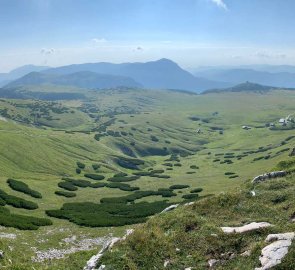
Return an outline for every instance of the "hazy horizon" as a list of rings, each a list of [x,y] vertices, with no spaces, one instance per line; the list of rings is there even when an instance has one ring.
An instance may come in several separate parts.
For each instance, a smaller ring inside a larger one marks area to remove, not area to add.
[[[295,54],[293,47],[295,40],[292,27],[294,20],[293,11],[295,7],[295,2],[290,0],[283,1],[275,0],[248,1],[226,0],[164,0],[160,1],[134,0],[125,1],[121,0],[103,0],[99,1],[83,0],[30,0],[26,1],[12,0],[1,0],[0,4],[1,26],[0,24],[1,42],[0,46],[1,52],[0,72],[7,72],[17,67],[29,64],[55,66],[89,62],[145,62],[165,58],[173,60],[184,68],[192,68],[202,66],[245,65],[260,64],[283,65],[295,65]]]

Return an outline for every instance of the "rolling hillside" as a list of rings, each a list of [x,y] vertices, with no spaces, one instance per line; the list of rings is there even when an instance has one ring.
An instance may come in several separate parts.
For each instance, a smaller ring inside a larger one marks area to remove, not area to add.
[[[82,269],[88,259],[113,236],[122,236],[126,229],[137,227],[136,223],[153,222],[149,217],[161,211],[171,204],[181,203],[227,192],[234,192],[255,176],[273,169],[282,161],[293,160],[289,155],[294,147],[294,129],[271,130],[266,124],[273,123],[278,127],[280,118],[294,115],[294,91],[278,90],[272,91],[267,94],[238,92],[197,95],[175,91],[131,89],[110,89],[89,92],[86,99],[50,101],[0,99],[0,140],[1,144],[0,169],[0,220],[1,226],[0,249],[6,253],[1,263],[7,270],[28,269],[71,270]],[[186,256],[180,256],[175,265],[187,264]],[[162,264],[162,257],[154,256],[151,261],[155,260]],[[213,227],[219,225],[212,219],[207,225]],[[183,212],[179,222],[186,218],[187,213]],[[244,130],[242,125],[248,125],[252,129]],[[109,263],[115,260],[111,257],[104,262]],[[207,262],[200,256],[198,263]],[[257,257],[255,252],[250,263]],[[212,208],[218,207],[212,201]],[[159,220],[158,225],[167,221]],[[200,201],[204,206],[208,201]],[[195,212],[187,212],[190,217]],[[244,243],[250,243],[248,237]]]

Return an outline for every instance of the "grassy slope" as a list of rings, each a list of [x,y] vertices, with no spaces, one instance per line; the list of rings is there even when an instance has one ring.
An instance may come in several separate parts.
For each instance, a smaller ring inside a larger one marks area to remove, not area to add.
[[[119,196],[131,193],[107,188],[99,189],[79,189],[75,198],[68,199],[54,195],[61,177],[65,174],[77,178],[84,178],[75,174],[76,161],[82,161],[87,165],[86,172],[93,172],[90,166],[94,163],[106,164],[99,171],[107,177],[111,177],[115,171],[133,172],[113,164],[112,156],[123,155],[118,144],[130,147],[137,156],[144,159],[149,167],[157,169],[167,169],[162,165],[169,156],[141,156],[149,147],[187,150],[193,154],[187,157],[180,157],[181,167],[173,167],[173,171],[166,171],[172,178],[162,179],[143,177],[130,185],[139,186],[143,190],[155,190],[159,188],[166,188],[174,184],[187,184],[191,187],[178,192],[178,196],[172,198],[171,202],[179,201],[184,193],[189,193],[190,189],[198,187],[204,188],[203,195],[236,189],[243,183],[257,174],[272,169],[281,159],[286,159],[288,152],[276,155],[277,152],[287,147],[294,147],[294,140],[289,141],[287,145],[279,145],[283,140],[292,135],[295,131],[273,131],[263,128],[245,131],[240,128],[244,124],[256,126],[271,122],[294,112],[295,92],[273,92],[265,95],[255,94],[216,94],[200,96],[170,92],[134,90],[125,91],[101,91],[85,101],[67,101],[62,104],[78,112],[82,120],[70,125],[66,115],[60,115],[63,130],[89,130],[115,117],[116,121],[107,130],[132,132],[133,136],[129,135],[117,138],[110,136],[104,137],[98,142],[93,139],[95,133],[67,133],[58,130],[61,126],[43,129],[7,122],[0,121],[0,147],[1,151],[0,162],[0,188],[14,195],[34,201],[39,204],[39,209],[32,211],[10,208],[13,213],[30,214],[43,217],[46,209],[58,209],[66,202],[98,202],[102,197]],[[19,236],[13,241],[2,240],[3,244],[14,246],[14,252],[7,251],[7,258],[11,258],[14,264],[31,265],[30,258],[35,252],[31,251],[25,255],[21,255],[27,248],[25,242],[41,250],[51,247],[58,247],[60,240],[71,235],[95,237],[105,235],[110,229],[100,229],[81,228],[66,221],[53,219],[54,223],[52,227],[41,228],[36,232],[20,232],[10,228],[1,230],[5,232],[16,232]],[[266,153],[272,152],[270,159],[253,162],[254,158],[267,153],[252,154],[240,160],[235,159],[232,165],[214,163],[215,154],[233,152],[237,155],[244,151],[254,150],[271,144],[273,148]],[[24,194],[10,190],[6,182],[6,178],[16,178],[24,181],[32,188],[42,193],[42,200],[31,198]],[[76,260],[61,261],[43,266],[34,265],[36,269],[65,269],[77,269]],[[95,106],[97,112],[93,115],[101,117],[96,124],[90,113],[79,110],[84,106]],[[190,121],[190,116],[197,116],[210,119],[209,123]],[[224,135],[210,131],[211,126],[224,127]],[[223,174],[228,171],[237,173],[239,177],[231,180]],[[84,264],[85,258],[94,252],[86,252],[84,259],[77,259],[80,266]],[[111,230],[114,234],[121,234],[125,228],[116,228]],[[42,242],[46,238],[46,233],[54,231],[50,241]],[[158,197],[148,197],[140,200],[152,201],[162,199]],[[151,141],[150,135],[156,136],[160,142]],[[199,166],[198,170],[189,169],[191,165]],[[198,128],[202,130],[201,134],[195,133]],[[218,111],[218,115],[213,117],[212,113]],[[195,171],[195,174],[186,174],[190,171]],[[130,142],[135,142],[135,146],[131,146]],[[21,256],[14,256],[15,252]]]
[[[280,233],[291,232],[295,230],[295,224],[290,221],[290,217],[295,214],[295,187],[295,179],[294,175],[285,179],[272,180],[267,183],[262,183],[255,187],[256,197],[250,197],[250,191],[253,187],[249,184],[243,189],[201,200],[192,206],[183,206],[169,213],[161,214],[149,220],[146,224],[138,226],[133,234],[125,241],[118,245],[104,256],[102,262],[110,267],[109,269],[183,269],[187,267],[194,269],[206,269],[210,259],[224,260],[223,264],[217,265],[215,269],[235,269],[248,270],[259,266],[258,260],[262,248],[266,245],[264,241],[267,235],[271,233]],[[254,221],[262,221],[269,222],[275,226],[269,228],[244,234],[226,235],[221,231],[220,226],[240,226]],[[294,257],[295,253],[295,243],[293,243],[288,254],[284,259],[282,264],[274,269],[295,269]],[[248,250],[252,251],[249,257],[239,255]],[[166,260],[171,262],[167,267],[163,267]],[[283,198],[283,202],[273,202],[279,198]],[[229,260],[230,254],[236,254],[233,259]]]

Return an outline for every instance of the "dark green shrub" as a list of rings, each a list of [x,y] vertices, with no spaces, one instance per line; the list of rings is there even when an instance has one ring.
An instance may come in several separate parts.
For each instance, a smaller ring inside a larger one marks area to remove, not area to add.
[[[134,181],[140,178],[140,176],[133,175],[135,176],[131,176],[113,177],[108,179],[108,181],[113,182],[127,182]]]
[[[106,184],[104,183],[91,183],[89,186],[89,187],[94,188],[101,188],[106,186]]]
[[[81,173],[81,169],[80,168],[76,168],[76,173],[79,174]]]
[[[238,175],[232,175],[228,177],[231,179],[238,178],[240,176]]]
[[[102,180],[106,178],[102,175],[95,174],[91,174],[87,173],[89,174],[84,174],[85,177],[88,178],[95,180]]]
[[[196,188],[192,190],[191,189],[190,193],[199,193],[203,191],[203,188]]]
[[[92,164],[93,171],[94,170],[98,170],[100,167],[100,165],[98,164]]]
[[[32,216],[28,216],[11,214],[9,210],[7,208],[1,207],[0,208],[0,226],[9,227],[13,227],[22,230],[36,230],[41,226],[45,226],[52,225],[52,224],[51,220],[42,218],[37,218]]]
[[[136,191],[140,189],[137,187],[131,187],[130,185],[122,183],[109,183],[105,185],[107,186],[105,187],[112,188],[117,188],[123,191]]]
[[[19,181],[12,179],[8,179],[7,182],[11,189],[24,193],[31,196],[31,197],[38,198],[42,198],[42,195],[38,192],[29,188],[29,186],[25,183],[21,181]]]
[[[64,182],[59,182],[58,185],[59,187],[69,191],[76,191],[79,189],[70,182],[66,181]]]
[[[131,169],[135,170],[139,169],[138,166],[143,165],[144,165],[144,161],[142,160],[129,158],[123,157],[117,157],[115,160],[116,163],[120,166],[127,169]]]
[[[168,175],[158,174],[151,174],[150,177],[158,178],[167,179],[172,178]]]
[[[176,189],[184,189],[189,187],[189,185],[177,184],[179,185],[173,185],[168,188],[171,189],[173,190]]]
[[[133,175],[142,176],[150,176],[151,174],[151,172],[148,172],[143,171],[139,172],[134,172]]]
[[[225,175],[235,175],[235,173],[233,172],[225,172]]]
[[[173,165],[176,167],[181,167],[183,165],[181,163],[177,163]]]
[[[190,169],[199,169],[199,167],[195,165],[192,165],[191,164]]]
[[[164,165],[162,166],[173,167],[173,164],[171,163],[165,163],[161,165]]]
[[[86,203],[70,203],[64,204],[60,210],[50,210],[46,211],[46,214],[52,217],[63,219],[66,219],[81,226],[96,227],[119,226],[141,223],[145,221],[147,217],[155,214],[161,211],[170,205],[170,204],[164,201],[151,203],[145,202],[134,204],[129,204],[131,205],[116,203],[114,199],[114,203],[102,204],[97,204],[85,202]]]
[[[2,201],[5,201],[5,203],[12,206],[16,208],[22,208],[30,210],[34,210],[38,208],[38,206],[36,203],[29,201],[23,199],[15,196],[9,195],[5,192],[2,190],[0,190],[0,199],[1,197]]]
[[[199,196],[200,195],[196,194],[192,193],[194,194],[186,194],[181,197],[184,199],[189,200],[193,200],[198,198]]]
[[[157,170],[153,170],[149,173],[154,174],[160,174],[164,173],[164,170],[163,169],[159,169]]]
[[[156,136],[152,135],[151,136],[151,140],[154,142],[158,142],[159,140]]]
[[[78,161],[77,163],[76,163],[78,168],[83,169],[85,169],[86,165],[85,164]]]
[[[128,176],[128,174],[123,172],[121,172],[116,174],[115,173],[114,177],[123,177]]]
[[[55,194],[59,196],[63,196],[69,198],[76,197],[76,193],[63,191],[55,191]]]

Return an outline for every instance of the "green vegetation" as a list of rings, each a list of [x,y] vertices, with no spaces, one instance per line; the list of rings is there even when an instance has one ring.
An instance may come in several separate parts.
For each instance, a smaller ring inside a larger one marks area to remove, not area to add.
[[[83,175],[87,178],[89,178],[95,180],[102,180],[106,178],[102,175],[94,174],[92,174],[88,173]]]
[[[2,226],[9,227],[13,227],[22,230],[36,230],[41,226],[45,226],[52,225],[52,222],[48,219],[38,218],[31,216],[20,215],[12,214],[9,210],[5,208],[0,206],[0,225]]]
[[[179,184],[177,185],[173,185],[168,188],[173,190],[174,189],[184,189],[189,187],[189,185],[185,185]]]
[[[64,219],[68,219],[70,221],[82,226],[94,227],[117,226],[121,226],[130,224],[141,223],[145,221],[147,217],[154,214],[159,212],[165,208],[169,205],[165,202],[155,202],[151,203],[143,202],[142,203],[132,204],[130,205],[113,203],[103,204],[84,203],[80,203],[64,204],[61,210],[49,210],[45,212],[52,217]]]
[[[63,191],[56,191],[55,194],[59,196],[63,196],[68,198],[72,198],[77,196],[76,193]]]
[[[179,92],[132,89],[114,89],[91,91],[83,90],[84,99],[78,100],[40,101],[0,99],[0,115],[8,121],[0,120],[0,148],[1,191],[0,204],[3,209],[11,211],[11,215],[45,219],[46,211],[59,219],[51,218],[53,226],[40,228],[33,233],[25,230],[20,232],[13,228],[4,229],[19,236],[14,240],[1,239],[0,246],[5,252],[5,258],[1,263],[5,269],[14,270],[7,259],[11,259],[15,269],[69,270],[82,269],[84,264],[100,248],[71,255],[67,258],[36,263],[31,260],[36,254],[23,243],[30,243],[38,250],[61,249],[60,243],[71,234],[80,239],[84,237],[94,238],[107,235],[111,232],[116,236],[123,235],[126,228],[132,227],[133,223],[141,223],[171,204],[194,201],[198,204],[208,195],[239,190],[243,183],[256,176],[272,170],[287,170],[291,172],[295,169],[293,158],[289,156],[295,141],[294,130],[270,130],[266,123],[275,123],[281,118],[294,114],[295,92],[281,90],[266,93],[230,93],[199,95],[191,95]],[[267,202],[269,207],[280,209],[289,215],[292,208],[292,194],[274,194],[278,191],[287,192],[293,183],[283,180],[281,185],[274,180],[266,192],[274,192]],[[175,270],[198,264],[196,270],[208,267],[200,264],[217,253],[215,249],[204,257],[189,253],[185,246],[182,253],[177,253]],[[210,207],[204,203],[202,211],[205,221],[198,226],[189,222],[182,228],[191,234],[218,233],[214,217],[208,218]],[[7,178],[24,180],[30,190],[42,193],[42,198],[30,198],[34,211],[24,208],[29,194],[10,188],[6,183]],[[217,210],[216,215],[221,214],[221,226],[251,221],[246,209],[242,215],[225,217],[214,202],[211,211]],[[184,238],[186,244],[195,247],[206,246],[206,240],[197,237],[192,239]],[[73,90],[44,86],[43,92],[53,91],[60,92]],[[215,247],[221,249],[228,246],[220,240]],[[167,240],[175,234],[173,227],[167,235]],[[238,211],[245,206],[243,201],[233,211]],[[194,220],[195,212],[190,212],[192,218],[187,217],[185,221]],[[156,268],[163,269],[162,257],[160,264],[154,264]],[[249,125],[253,129],[244,131],[242,125]],[[121,210],[119,214],[109,212],[112,208]],[[175,230],[181,237],[175,238],[176,242],[183,236],[182,231]],[[138,217],[134,213],[145,211],[144,216]],[[244,269],[235,264],[231,269]],[[110,224],[114,227],[110,228],[99,227]],[[116,227],[116,225],[130,224],[126,227]],[[158,141],[152,141],[150,136],[155,136]],[[97,220],[91,217],[92,209]],[[175,226],[183,226],[176,221]],[[225,133],[220,136],[221,128]],[[205,203],[212,202],[210,197]],[[89,211],[82,213],[89,206]],[[99,142],[95,139],[99,134]],[[171,224],[167,221],[167,229]],[[37,91],[34,86],[31,91]],[[195,117],[193,122],[189,117]]]
[[[16,208],[21,208],[31,210],[37,209],[38,207],[38,205],[36,203],[11,195],[8,194],[2,190],[0,190],[0,205],[4,206],[5,204],[10,205]]]
[[[197,269],[207,269],[209,259],[222,260],[222,263],[217,263],[215,269],[225,270],[236,269],[253,269],[259,266],[259,258],[261,251],[266,245],[265,240],[268,234],[289,232],[294,231],[294,223],[290,222],[290,217],[294,216],[295,210],[294,205],[295,177],[294,175],[284,179],[277,179],[258,184],[255,188],[257,196],[253,197],[249,195],[253,187],[249,182],[242,190],[218,195],[199,200],[193,206],[184,206],[168,213],[162,214],[150,219],[145,224],[138,226],[133,234],[129,236],[126,240],[114,246],[111,252],[107,252],[102,259],[102,263],[113,269],[163,269],[163,262],[169,258],[173,258],[169,264],[169,269],[182,269],[186,267],[191,267]],[[254,221],[263,221],[271,223],[272,227],[241,234],[226,234],[221,231],[220,226],[240,226]],[[289,249],[287,256],[283,259],[281,264],[273,269],[293,269],[295,265],[294,257],[295,251],[294,243]],[[246,251],[250,251],[250,256],[240,256]],[[166,252],[154,252],[159,251],[163,250]]]
[[[21,181],[19,181],[12,179],[8,179],[7,182],[11,189],[15,190],[16,191],[22,192],[35,198],[42,198],[42,194],[37,191],[30,189],[28,185]]]

